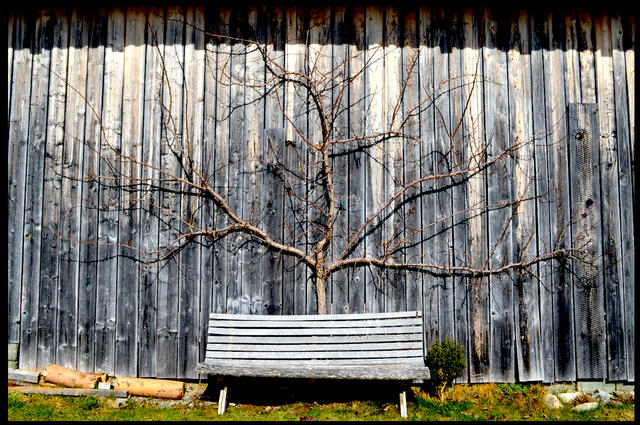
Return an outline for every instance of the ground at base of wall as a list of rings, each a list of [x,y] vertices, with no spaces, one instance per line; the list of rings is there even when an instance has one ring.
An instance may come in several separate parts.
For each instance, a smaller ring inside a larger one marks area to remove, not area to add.
[[[565,392],[569,389],[586,393],[592,393],[598,390],[609,392],[618,391],[635,391],[635,383],[617,382],[589,381],[577,381],[579,382],[565,383],[544,384],[548,387],[548,390],[551,394],[563,391]]]
[[[330,406],[340,403],[329,403],[330,398],[344,402],[348,392],[358,390],[358,383],[353,381],[328,381],[315,382],[311,380],[299,379],[273,383],[266,392],[266,382],[262,382],[258,385],[253,385],[248,381],[234,382],[230,379],[232,393],[229,407],[264,409],[265,414],[276,412],[289,403],[298,403],[303,407],[319,407],[323,405],[311,400],[320,393],[324,393],[332,383],[335,385],[333,393],[318,400]],[[584,382],[544,385],[539,386],[548,395],[561,396],[556,407],[547,406],[553,409],[569,408],[576,412],[596,409],[601,406],[618,407],[624,404],[634,403],[634,385]],[[227,384],[213,379],[209,382],[187,382],[184,397],[180,400],[165,400],[157,398],[131,397],[132,401],[158,407],[181,407],[209,406],[216,409],[218,405],[219,388]],[[487,388],[493,388],[500,398],[510,401],[516,400],[518,395],[526,395],[525,389],[533,386],[524,384],[460,384],[457,389],[450,388],[445,396],[447,400],[462,404],[467,397],[459,395],[464,392],[472,401],[480,399],[479,393]],[[421,386],[412,386],[407,400],[419,405],[422,398],[431,398],[422,391]],[[386,406],[393,406],[395,390],[390,388],[385,398]],[[370,391],[365,397],[350,396],[355,400],[372,396]],[[349,389],[340,389],[341,384],[348,384]],[[252,392],[251,388],[263,390]],[[380,385],[373,392],[379,391]],[[478,394],[471,395],[476,390]]]
[[[364,398],[369,383],[335,381],[326,383],[303,380],[296,382],[274,382],[258,385],[250,380],[234,384],[232,380],[209,380],[186,382],[184,396],[179,400],[131,396],[121,399],[98,397],[68,397],[16,394],[9,394],[9,420],[80,420],[144,420],[298,420],[303,421],[326,420],[401,420],[394,387],[390,387],[389,397]],[[611,393],[613,402],[605,404],[594,402],[584,394],[554,409],[545,404],[544,399],[549,393],[550,386],[521,384],[460,384],[446,390],[442,400],[435,394],[426,393],[422,386],[413,386],[407,394],[408,420],[627,420],[635,420],[633,392],[618,390]],[[222,384],[229,385],[230,393],[229,406],[225,414],[217,415],[219,390]],[[592,410],[578,411],[576,405],[594,403],[597,407]],[[331,390],[325,397],[312,400],[315,387],[321,392]],[[575,391],[575,386],[569,386],[566,391]]]

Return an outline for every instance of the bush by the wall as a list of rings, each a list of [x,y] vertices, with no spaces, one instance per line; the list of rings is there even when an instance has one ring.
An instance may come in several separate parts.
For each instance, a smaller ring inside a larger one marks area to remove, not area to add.
[[[442,343],[436,340],[428,352],[425,361],[426,365],[430,370],[431,377],[425,386],[428,391],[437,392],[438,396],[442,399],[446,386],[452,383],[454,379],[461,375],[466,366],[465,354],[463,346],[452,340],[447,335]]]

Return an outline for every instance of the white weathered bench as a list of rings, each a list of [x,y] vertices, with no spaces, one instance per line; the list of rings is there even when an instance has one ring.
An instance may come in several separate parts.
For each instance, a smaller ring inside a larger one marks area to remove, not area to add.
[[[205,361],[197,365],[196,372],[206,374],[225,376],[276,377],[287,378],[389,380],[411,381],[430,379],[429,369],[424,364],[423,327],[421,312],[335,315],[294,315],[290,316],[211,314],[208,329],[208,337]],[[227,399],[227,387],[220,391],[219,414],[225,413]],[[406,392],[400,393],[400,407],[402,416],[406,418]]]

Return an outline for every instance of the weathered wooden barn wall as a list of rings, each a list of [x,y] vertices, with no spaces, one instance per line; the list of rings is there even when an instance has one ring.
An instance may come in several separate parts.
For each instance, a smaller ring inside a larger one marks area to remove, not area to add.
[[[439,242],[405,254],[447,255],[440,251],[421,252],[441,245],[454,254],[452,262],[497,261],[504,256],[531,255],[554,244],[566,232],[587,232],[592,253],[603,255],[604,272],[593,277],[576,265],[573,275],[552,262],[539,264],[541,280],[493,277],[470,283],[468,278],[432,277],[410,271],[394,272],[381,292],[365,268],[336,274],[328,290],[331,313],[424,309],[428,340],[451,335],[464,344],[469,367],[459,382],[634,380],[634,149],[635,125],[634,14],[629,12],[545,11],[376,6],[345,8],[244,7],[232,10],[192,7],[142,7],[47,9],[8,13],[8,342],[20,344],[19,367],[42,370],[48,363],[123,376],[195,379],[194,365],[204,358],[206,317],[209,312],[289,314],[316,313],[314,288],[303,267],[252,247],[227,256],[223,245],[208,246],[195,244],[161,269],[139,270],[138,254],[110,244],[127,239],[144,250],[155,246],[171,226],[145,208],[100,209],[94,206],[120,196],[115,189],[59,177],[98,173],[110,151],[104,146],[98,116],[109,140],[123,152],[142,151],[152,163],[178,169],[168,149],[157,98],[160,79],[171,80],[172,112],[175,127],[201,144],[194,156],[222,158],[248,149],[239,142],[254,134],[257,155],[271,156],[266,140],[283,145],[289,127],[273,96],[252,103],[239,86],[223,85],[217,60],[240,46],[201,32],[237,35],[245,27],[260,28],[260,43],[298,39],[273,48],[272,53],[293,70],[309,49],[323,49],[334,65],[372,46],[384,45],[379,63],[349,95],[370,99],[368,111],[381,121],[391,118],[385,102],[404,89],[404,109],[423,100],[426,93],[437,93],[434,107],[421,113],[405,130],[420,135],[420,142],[376,159],[395,164],[431,149],[446,152],[444,133],[460,120],[470,136],[490,140],[496,150],[515,140],[533,140],[529,154],[486,176],[423,197],[416,218],[424,224],[484,202],[496,204],[546,193],[503,229],[513,211],[499,208],[479,216],[457,214],[427,238]],[[371,180],[363,165],[375,160],[356,151],[337,166],[349,171],[341,191],[351,194],[342,227],[363,219],[389,189]],[[601,219],[584,228],[564,229],[569,217],[581,211],[584,189]],[[232,201],[249,209],[278,183],[264,178]],[[193,206],[168,190],[157,195],[156,205],[191,216]],[[357,134],[363,132],[364,110],[353,109],[341,124]],[[299,128],[312,134],[314,117],[305,115],[305,105],[291,105]],[[472,93],[453,77],[477,74],[485,77]],[[274,209],[269,231],[280,229],[289,211]],[[596,140],[599,151],[584,144],[584,156],[575,153],[583,140]],[[499,247],[488,246],[498,232],[508,232]],[[251,74],[250,59],[232,64]],[[418,70],[406,79],[411,63]],[[209,220],[205,213],[194,219]]]

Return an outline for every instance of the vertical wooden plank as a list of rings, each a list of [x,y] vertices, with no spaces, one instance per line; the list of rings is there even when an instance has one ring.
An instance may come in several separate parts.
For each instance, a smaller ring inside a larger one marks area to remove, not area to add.
[[[566,154],[566,120],[564,116],[566,109],[564,80],[560,71],[563,67],[563,56],[562,52],[563,38],[558,19],[550,11],[541,16],[545,40],[542,47],[544,74],[546,127],[535,133],[546,133],[547,158],[548,164],[547,187],[550,216],[549,221],[550,233],[550,245],[545,246],[546,251],[568,247],[570,242],[570,237],[565,230],[570,218],[567,199],[568,177]],[[573,289],[567,263],[562,259],[552,261],[553,306],[555,341],[556,341],[555,380],[576,380],[575,359],[575,347],[573,311]]]
[[[403,84],[402,27],[404,23],[397,8],[390,6],[385,6],[384,77],[384,97],[385,131],[398,132],[402,131],[402,122],[404,117],[403,104],[404,99]],[[404,162],[401,137],[390,137],[385,142],[384,166],[385,170],[383,191],[383,198],[385,202],[395,195],[404,185]],[[389,217],[385,220],[384,227],[386,250],[395,252],[389,252],[391,262],[405,262],[406,257],[403,251],[404,225],[404,207],[400,205],[400,200],[395,200],[389,207]],[[386,277],[385,294],[385,311],[406,311],[406,271],[398,269],[390,269],[383,273]]]
[[[450,265],[457,267],[467,265],[469,252],[468,241],[468,221],[467,204],[468,194],[467,186],[463,176],[451,179],[452,189],[452,251]],[[469,281],[467,277],[453,276],[454,304],[454,335],[457,342],[463,346],[467,362],[467,366],[460,376],[456,379],[456,383],[469,383],[469,333],[468,329],[469,311]],[[466,98],[459,82],[450,93],[451,111],[451,119],[450,136],[452,152],[452,165],[453,171],[459,171],[466,168],[467,143],[468,137],[465,133],[462,123],[466,114]],[[462,15],[460,11],[452,10],[451,50],[449,68],[452,77],[457,77],[455,81],[464,82],[463,71],[463,55],[464,51]]]
[[[419,12],[419,37],[421,41],[419,63],[420,87],[420,125],[421,147],[420,169],[422,176],[434,175],[436,111],[435,104],[436,92],[435,69],[435,56],[440,54],[439,49],[438,24],[436,14],[437,10],[420,7]],[[435,180],[429,180],[421,184],[421,191],[420,206],[422,218],[420,235],[423,261],[428,264],[435,264],[437,260],[434,244],[435,228]],[[432,344],[438,337],[438,288],[437,281],[428,273],[424,278],[423,289],[423,322],[425,329],[425,348],[430,348]]]
[[[578,15],[578,19],[577,23],[578,29],[576,30],[577,38],[577,43],[576,48],[579,54],[580,72],[580,98],[582,103],[596,103],[596,97],[595,71],[594,60],[594,50],[592,32],[592,21],[590,13],[587,11],[581,10]]]
[[[203,105],[202,128],[202,142],[200,146],[202,158],[201,172],[203,177],[211,187],[216,188],[216,144],[217,104],[216,100],[217,90],[217,47],[219,38],[215,36],[219,22],[219,11],[214,8],[202,10],[204,22],[204,37],[202,49],[203,85],[202,101]],[[207,318],[210,313],[214,312],[214,293],[219,294],[220,282],[215,279],[220,277],[215,272],[217,243],[211,238],[202,239],[200,270],[200,294],[198,318],[199,322],[197,330],[199,343],[198,348],[198,356],[200,360],[204,360],[206,353],[207,330],[208,326]],[[202,227],[207,230],[213,230],[215,225],[216,211],[215,203],[210,199],[201,199]],[[199,374],[197,378],[206,378],[206,374]],[[226,148],[221,150],[226,152]]]
[[[304,88],[292,82],[286,84],[285,105],[286,134],[284,159],[285,179],[285,189],[284,242],[304,250],[306,246],[306,227],[307,211],[303,200],[306,193],[306,184],[301,175],[306,164],[307,110],[307,94]],[[293,7],[287,7],[286,12],[285,68],[287,73],[303,73],[305,68],[306,39],[304,10]],[[308,271],[305,265],[301,264],[294,258],[288,256],[284,258],[283,289],[285,296],[283,300],[283,314],[306,314],[306,288],[308,276]]]
[[[22,277],[22,295],[23,303],[21,324],[20,367],[34,369],[47,365],[37,365],[38,351],[38,318],[40,298],[40,265],[42,240],[43,176],[45,156],[45,144],[48,103],[48,90],[50,74],[52,35],[53,20],[49,9],[39,9],[36,16],[33,32],[33,60],[31,76],[31,91],[28,133],[27,138],[28,142],[25,185],[24,237],[26,241],[23,246]]]
[[[246,30],[244,37],[254,42],[246,46],[245,84],[244,99],[245,119],[242,138],[243,148],[246,152],[246,156],[242,166],[244,182],[242,188],[244,192],[244,201],[242,205],[243,219],[255,225],[263,221],[264,210],[260,205],[260,192],[263,181],[263,175],[259,171],[262,148],[264,121],[264,62],[257,45],[264,49],[264,20],[256,6],[250,6],[246,13]],[[261,257],[265,248],[261,245],[246,239],[243,244],[242,257],[242,286],[241,309],[242,314],[253,314],[261,312],[261,298],[262,284],[260,280],[261,272]]]
[[[160,165],[162,113],[163,84],[164,78],[162,60],[164,52],[164,8],[149,7],[147,12],[145,55],[144,98],[144,130],[142,144],[142,157],[148,166],[142,167],[140,176],[142,180],[140,231],[140,249],[149,254],[142,254],[141,259],[138,331],[139,344],[138,373],[140,377],[156,377],[157,345],[158,296],[159,285],[157,260],[159,255],[152,253],[157,250],[159,242],[159,205],[161,193],[156,180],[160,177],[157,171]]]
[[[273,91],[267,96],[265,106],[265,127],[274,129],[273,133],[265,139],[265,143],[263,147],[263,156],[266,162],[265,184],[266,204],[268,210],[267,223],[267,230],[276,242],[282,243],[284,232],[284,212],[285,188],[282,180],[285,151],[285,124],[286,120],[284,106],[286,89],[284,84],[273,82]],[[284,302],[285,295],[283,291],[283,274],[284,258],[281,254],[274,251],[269,251],[263,261],[263,311],[267,314],[283,314]],[[285,55],[286,33],[286,10],[279,6],[269,6],[266,11],[267,27],[266,39],[268,55],[279,70],[285,69],[286,59]],[[269,79],[274,76],[267,71],[265,78]]]
[[[23,246],[31,243],[24,230],[25,199],[27,190],[26,174],[29,142],[28,138],[29,130],[29,107],[31,94],[32,52],[33,35],[29,30],[29,22],[23,13],[14,13],[11,21],[15,30],[15,40],[9,37],[10,46],[14,53],[9,60],[10,91],[14,95],[10,98],[8,136],[8,172],[9,176],[7,214],[7,228],[8,310],[8,341],[12,343],[19,343],[21,338],[21,304]]]
[[[82,182],[82,191],[80,240],[88,242],[79,245],[79,266],[77,335],[78,339],[76,362],[78,370],[87,371],[95,371],[96,325],[97,263],[98,219],[98,207],[99,182],[91,178]],[[88,24],[86,30],[88,34],[87,82],[85,112],[86,116],[81,176],[99,175],[100,158],[99,154],[102,135],[102,124],[101,126],[104,64],[107,27],[105,9],[98,9],[87,13],[86,17]]]
[[[245,44],[242,54],[245,58],[244,77],[237,76],[244,89],[242,108],[244,109],[244,121],[240,138],[237,142],[242,145],[240,149],[243,153],[238,169],[241,174],[238,190],[242,191],[242,202],[239,206],[239,211],[243,219],[255,224],[259,221],[258,202],[258,174],[256,170],[258,163],[257,153],[259,148],[262,128],[258,109],[262,102],[261,90],[262,78],[257,50],[253,42],[258,43],[259,24],[258,11],[255,6],[249,6],[243,13],[242,29],[243,39],[252,41]],[[250,314],[255,311],[255,298],[260,296],[256,292],[256,284],[260,274],[258,258],[260,254],[260,247],[249,239],[242,236],[239,272],[241,276],[240,309],[240,314]]]
[[[450,25],[450,17],[448,11],[444,8],[439,8],[434,14],[437,31],[434,35],[434,101],[433,105],[435,118],[434,125],[434,139],[432,156],[434,176],[438,176],[432,185],[435,193],[431,207],[434,208],[432,250],[433,259],[438,265],[451,266],[451,248],[452,244],[451,217],[451,180],[445,176],[451,172],[452,150],[450,135],[452,130],[450,114],[450,92],[455,86],[454,80],[457,76],[451,75],[449,71],[449,58],[451,51],[449,31]],[[453,336],[453,281],[451,277],[435,276],[431,278],[436,294],[438,306],[437,315],[432,317],[434,327],[437,333],[437,339],[444,340],[445,335]]]
[[[18,263],[21,263],[21,256],[22,250],[9,249],[8,264],[8,299],[9,303],[8,310],[8,324],[10,332],[9,341],[13,339],[14,343],[19,343],[19,319],[20,314],[18,306],[19,304],[19,292],[18,287],[15,283],[15,272],[16,254],[19,259]],[[9,234],[10,241],[9,248],[15,246],[15,221],[16,213],[23,213],[24,203],[20,202],[20,206],[16,206],[16,197],[22,198],[24,186],[22,184],[18,190],[15,182],[16,176],[16,171],[15,166],[12,174],[11,158],[14,156],[19,156],[24,150],[27,144],[14,141],[10,135],[8,139],[9,164],[9,191],[13,185],[13,193],[9,194],[8,199],[11,206],[14,207],[13,218],[6,220],[10,223],[8,227],[9,233],[13,231],[14,235]],[[13,64],[14,42],[14,27],[20,27],[20,16],[16,16],[15,11],[10,11],[7,16],[8,64],[8,106],[7,110],[8,116],[8,129],[11,125],[11,104],[12,98],[11,93]],[[21,221],[23,215],[19,215],[19,220]],[[21,146],[16,148],[15,145]]]
[[[67,75],[69,24],[67,11],[57,10],[52,13],[54,20],[51,51],[51,75],[49,83],[49,92],[46,137],[46,150],[43,173],[44,184],[42,193],[43,199],[42,222],[43,229],[42,238],[40,289],[40,299],[38,319],[38,364],[56,363],[56,347],[57,315],[59,307],[60,273],[59,264],[60,246],[57,234],[60,232],[60,202],[62,178],[58,175],[62,170],[65,123],[65,112],[67,87],[65,83]]]
[[[529,14],[531,49],[530,53],[531,69],[531,80],[532,130],[534,146],[537,225],[538,230],[534,238],[540,252],[546,252],[554,246],[551,241],[550,212],[550,205],[545,196],[549,191],[549,184],[547,163],[548,151],[546,144],[546,131],[548,127],[546,121],[545,94],[545,78],[535,78],[536,75],[544,76],[544,47],[547,42],[543,16],[536,14]],[[554,314],[548,313],[553,311],[553,300],[552,263],[543,261],[539,266],[539,274],[540,278],[538,286],[539,293],[540,337],[541,341],[542,381],[552,383],[555,379],[555,347]]]
[[[480,17],[477,11],[468,8],[463,11],[462,19],[464,44],[463,71],[466,77],[464,95],[468,102],[467,110],[463,122],[465,132],[468,136],[466,161],[469,168],[475,169],[486,160],[483,146],[484,138],[483,103],[483,90],[482,83],[483,57],[480,51]],[[469,340],[470,362],[470,379],[472,383],[490,381],[489,361],[490,357],[489,330],[488,279],[474,276],[470,281],[470,314],[469,318],[470,328]],[[484,173],[477,173],[470,177],[468,186],[469,236],[469,267],[482,269],[488,260],[487,243],[486,200]]]
[[[189,7],[185,10],[184,65],[184,115],[182,132],[183,136],[182,177],[198,184],[202,183],[196,172],[201,175],[204,163],[202,158],[204,83],[204,15],[202,7]],[[199,360],[199,344],[201,284],[210,284],[201,281],[201,243],[191,243],[180,252],[181,273],[179,294],[178,351],[178,378],[196,378],[195,368]],[[184,185],[181,203],[182,233],[187,235],[191,230],[190,225],[197,229],[202,227],[202,204],[198,193]]]
[[[138,327],[137,323],[138,299],[138,255],[135,249],[139,249],[139,235],[140,219],[138,211],[139,205],[138,201],[139,195],[137,189],[140,176],[140,166],[132,161],[126,161],[121,164],[123,173],[129,181],[124,182],[121,194],[121,208],[119,222],[119,241],[127,244],[134,249],[122,246],[118,250],[118,262],[116,300],[115,375],[120,376],[137,376],[137,362],[132,362],[131,358],[138,358]],[[135,159],[141,159],[143,130],[145,55],[145,48],[146,12],[143,8],[128,7],[126,11],[125,25],[123,85],[122,94],[122,155]]]
[[[230,167],[229,163],[230,97],[229,72],[231,48],[231,39],[223,37],[213,38],[213,45],[216,49],[216,57],[212,53],[207,55],[207,102],[211,102],[215,112],[214,126],[215,136],[214,148],[206,153],[205,157],[209,160],[214,156],[214,188],[218,193],[227,194],[229,189]],[[227,297],[229,281],[228,277],[229,253],[230,245],[229,238],[214,241],[213,250],[213,291],[211,312],[220,313],[227,313]],[[215,28],[218,34],[225,36],[230,34],[230,24],[231,10],[225,9],[217,12]],[[217,212],[212,204],[211,207],[213,215],[214,226],[222,228],[225,224],[225,219]],[[207,115],[207,125],[211,118]]]
[[[263,64],[265,71],[264,130],[261,136],[261,152],[257,154],[260,159],[259,170],[263,183],[259,195],[259,206],[263,210],[261,224],[274,240],[282,243],[283,203],[283,198],[278,176],[281,175],[280,156],[284,151],[284,139],[283,116],[281,107],[283,100],[284,88],[279,82],[273,81],[274,73],[270,71],[270,66],[275,65],[275,69],[284,69],[283,22],[283,15],[282,8],[278,6],[261,6],[260,11],[263,21],[263,33],[260,40],[266,53],[268,63]],[[259,278],[262,302],[258,310],[264,314],[281,314],[282,302],[282,273],[280,257],[277,252],[261,247],[260,264],[261,274]]]
[[[579,51],[578,47],[580,35],[579,22],[579,18],[578,14],[571,10],[567,10],[564,15],[564,46],[565,44],[564,57],[565,89],[567,103],[581,102],[580,77],[580,68]]]
[[[599,12],[594,15],[596,80],[599,126],[600,165],[599,170],[602,197],[600,203],[602,223],[602,242],[603,264],[608,265],[604,270],[604,284],[606,289],[607,315],[617,316],[621,299],[620,287],[623,279],[623,255],[627,254],[622,251],[623,239],[620,204],[622,200],[620,190],[621,179],[624,175],[620,167],[619,156],[621,151],[620,134],[623,138],[622,142],[626,145],[625,130],[617,127],[617,104],[614,57],[615,46],[613,44],[618,35],[613,33],[610,13]],[[613,360],[617,357],[619,349],[614,328],[609,322],[611,334],[609,334],[609,358]],[[620,374],[613,371],[618,367],[616,359],[611,364],[609,378],[617,379]],[[590,368],[586,370],[578,363],[578,376],[581,377],[581,372],[588,376],[592,375]],[[622,149],[623,155],[627,150],[625,145]],[[620,121],[624,126],[625,116]],[[613,317],[607,317],[607,321],[613,320]],[[584,347],[577,347],[578,353]],[[603,373],[607,371],[597,371]]]
[[[629,152],[628,156],[631,160],[630,164],[624,165],[629,168],[627,175],[627,180],[631,185],[631,200],[635,201],[635,171],[634,167],[635,149],[635,66],[634,58],[635,44],[635,11],[629,17],[623,20],[625,61],[626,65],[625,69],[626,73],[628,121],[629,129]],[[635,328],[630,325],[635,319],[635,279],[624,279],[624,302],[625,326],[626,332],[625,336],[627,364],[628,373],[627,378],[630,382],[635,380]],[[635,245],[633,245],[633,254],[635,251]],[[631,259],[636,258],[632,254]],[[635,268],[635,260],[632,267]]]
[[[485,8],[485,18],[483,53],[484,74],[486,78],[484,88],[486,99],[491,99],[491,107],[485,107],[485,134],[489,158],[500,154],[510,147],[512,141],[509,125],[509,107],[506,51],[504,42],[508,39],[508,26],[497,11]],[[512,276],[504,274],[490,276],[491,337],[492,353],[491,362],[492,366],[491,377],[492,382],[514,382],[514,355],[513,283]],[[509,161],[499,161],[487,169],[487,193],[488,205],[492,206],[488,213],[489,227],[489,268],[498,268],[513,261],[511,209],[503,207],[511,200],[511,165]]]
[[[612,380],[616,379],[627,380],[629,367],[634,359],[634,347],[625,340],[625,334],[630,334],[629,342],[634,340],[634,328],[625,313],[627,307],[632,308],[627,298],[634,293],[630,283],[634,281],[635,259],[634,230],[633,175],[633,151],[630,133],[634,128],[629,124],[631,114],[628,99],[634,99],[627,96],[628,86],[625,53],[628,49],[629,36],[624,33],[630,30],[624,26],[622,14],[613,14],[611,18],[612,52],[616,118],[616,131],[618,150],[620,206],[621,247],[622,265],[621,264],[622,285],[606,287],[611,291],[604,296],[608,303],[607,307],[608,351],[610,360],[608,378]],[[627,293],[627,289],[631,289],[631,294]]]
[[[348,204],[348,227],[349,239],[355,237],[355,233],[362,225],[366,219],[365,199],[366,179],[365,154],[360,148],[364,146],[365,124],[366,109],[363,101],[365,90],[365,78],[363,73],[365,61],[365,52],[366,48],[365,39],[365,11],[363,7],[357,6],[349,9],[348,14],[348,55],[349,59],[348,66],[349,88],[348,92],[349,120],[349,133],[355,140],[349,144],[349,149],[353,152],[349,155],[348,174],[348,191],[349,195]],[[349,268],[348,274],[349,296],[349,313],[364,313],[365,307],[365,267]],[[357,258],[363,256],[365,251],[365,241],[358,244],[350,255]]]
[[[369,220],[375,213],[379,212],[384,204],[383,193],[383,168],[384,154],[383,143],[377,135],[382,134],[384,127],[384,58],[383,9],[378,6],[367,6],[365,12],[365,35],[366,45],[365,64],[365,79],[367,100],[365,102],[365,132],[368,155],[366,162],[367,184],[365,201],[366,207],[366,216]],[[367,267],[365,294],[365,312],[369,313],[384,312],[384,281],[381,272]],[[365,257],[380,258],[383,253],[382,249],[383,237],[383,213],[374,218],[366,232],[368,235],[365,248]]]
[[[618,183],[619,179],[618,146],[616,120],[615,88],[613,70],[613,52],[610,16],[607,12],[599,12],[594,14],[596,85],[596,93],[598,106],[599,128],[600,165],[599,170],[602,197],[600,203],[602,223],[603,264],[608,266],[604,271],[604,283],[608,295],[619,297],[619,290],[622,270],[620,261],[623,254],[620,249],[621,245],[620,212],[620,197]],[[591,368],[578,363],[578,378],[591,376]],[[576,348],[578,353],[587,348],[581,345]],[[577,343],[584,342],[578,338]],[[609,302],[607,307],[612,307]]]
[[[518,202],[515,207],[513,226],[513,260],[529,262],[539,254],[535,237],[536,229],[535,186],[536,172],[534,158],[533,116],[532,107],[530,50],[529,35],[529,21],[525,9],[510,14],[510,31],[509,50],[507,54],[509,105],[509,119],[512,129],[511,140],[514,146],[519,147],[516,151],[517,160],[512,163],[513,169],[512,192],[514,201]],[[531,381],[542,380],[542,358],[538,282],[529,274],[515,277],[514,286],[514,310],[516,355],[519,381]],[[535,265],[532,271],[535,277],[540,275]]]
[[[296,131],[296,155],[292,169],[293,173],[297,173],[294,178],[297,191],[295,203],[297,208],[295,229],[297,240],[296,245],[309,254],[312,228],[310,224],[311,216],[309,197],[311,169],[309,163],[311,154],[309,144],[312,126],[310,114],[311,108],[311,95],[308,89],[302,85],[297,85],[295,89],[297,107],[295,111]],[[317,298],[313,272],[304,265],[296,269],[295,307],[296,314],[312,314],[313,309],[317,308]],[[298,21],[297,28],[300,34],[297,39],[299,56],[298,60],[299,72],[309,77],[309,34],[311,26],[311,10],[307,7],[301,7],[296,10]]]
[[[346,14],[346,7],[336,6],[332,12],[333,20],[332,42],[333,46],[332,59],[332,73],[331,78],[334,83],[332,87],[332,116],[333,126],[331,140],[349,139],[348,116],[348,73],[347,52],[348,48]],[[332,243],[329,250],[330,260],[335,261],[348,242],[348,205],[349,201],[348,184],[348,163],[349,155],[346,147],[351,144],[340,144],[333,147],[334,156],[332,162],[332,177],[336,195],[336,208],[333,212],[334,216],[334,226],[332,230]],[[333,273],[330,280],[332,297],[331,304],[333,314],[349,313],[349,271],[344,269]]]
[[[284,216],[284,188],[280,180],[283,175],[282,167],[284,156],[285,142],[283,105],[284,101],[284,86],[280,82],[273,81],[265,86],[266,94],[264,106],[265,116],[265,131],[262,137],[262,151],[260,155],[263,160],[260,171],[263,176],[263,190],[260,190],[260,203],[264,211],[264,228],[276,242],[282,243]],[[263,249],[264,253],[261,257],[261,266],[262,304],[260,310],[264,314],[282,315],[283,302],[282,273],[283,260],[280,254],[272,250]],[[284,49],[285,22],[283,8],[279,6],[267,6],[262,9],[265,22],[264,42],[269,62],[276,65],[276,69],[284,69],[285,64]],[[275,77],[267,69],[264,79],[268,81]]]
[[[293,194],[293,188],[290,177],[293,173],[295,145],[294,131],[295,125],[292,120],[294,108],[295,88],[293,81],[285,83],[282,106],[284,118],[285,134],[285,144],[283,155],[283,243],[293,245],[295,233],[293,226],[295,226],[295,206]],[[284,40],[284,50],[285,72],[289,73],[297,68],[296,42],[297,34],[297,16],[296,9],[286,6],[283,11],[284,26],[283,30]],[[295,259],[289,256],[284,256],[282,260],[283,273],[282,284],[283,293],[282,306],[282,315],[288,315],[294,314],[296,285],[295,278]]]
[[[160,166],[166,177],[180,176],[181,169],[180,164],[181,151],[184,145],[183,121],[184,89],[184,28],[183,24],[184,14],[182,7],[167,7],[165,13],[164,65],[165,77],[162,96],[163,108],[162,117],[163,125],[161,129],[162,143],[160,158]],[[178,256],[171,256],[161,266],[158,279],[157,336],[156,378],[176,378],[178,374],[178,343],[179,305],[181,270]],[[160,204],[164,212],[160,213],[159,242],[161,248],[165,247],[177,237],[180,226],[179,217],[181,209],[180,182],[169,181],[163,183],[160,195]]]
[[[80,181],[64,178],[61,183],[60,233],[71,240],[62,237],[59,241],[60,249],[60,267],[59,312],[56,343],[57,353],[57,364],[76,370],[76,353],[78,338],[78,310],[83,307],[78,304],[79,277],[78,272],[79,246],[77,241],[80,235],[81,216],[80,193]],[[62,173],[74,179],[82,177],[82,148],[84,141],[85,118],[88,108],[85,103],[88,53],[88,32],[86,17],[75,8],[70,12],[69,57],[69,70],[66,100],[65,131]]]
[[[117,204],[120,199],[118,184],[109,184],[109,180],[103,179],[99,186],[99,202],[108,206],[101,206],[98,219],[98,259],[96,307],[96,334],[95,371],[112,374],[115,370],[115,356],[117,284],[117,248],[114,244],[118,243],[119,217],[119,208]],[[117,178],[110,169],[120,170],[117,153],[121,148],[121,140],[122,122],[121,117],[124,61],[125,13],[122,8],[114,8],[109,11],[105,53],[102,124],[104,132],[100,147],[100,175]]]
[[[245,159],[245,154],[243,138],[243,126],[245,121],[244,110],[245,103],[243,82],[245,78],[245,53],[246,45],[240,40],[244,35],[241,28],[244,21],[244,11],[240,8],[233,8],[230,25],[230,35],[234,38],[232,42],[230,64],[228,68],[231,89],[230,93],[229,166],[229,196],[228,201],[230,208],[240,214],[244,203],[243,168]],[[241,312],[242,271],[239,262],[242,253],[239,249],[243,238],[238,235],[230,235],[229,240],[231,248],[228,259],[227,298],[227,314],[237,314]]]
[[[420,131],[420,89],[419,60],[420,46],[418,28],[419,16],[416,6],[404,11],[404,35],[402,45],[402,68],[405,73],[403,78],[404,92],[404,121],[403,132],[407,135],[403,138],[404,178],[405,184],[409,184],[422,176],[420,165],[421,154]],[[407,190],[405,209],[405,261],[412,262],[421,261],[421,245],[420,232],[422,215],[420,205],[420,185]],[[406,270],[406,302],[405,307],[407,311],[422,311],[422,286],[423,272]]]

